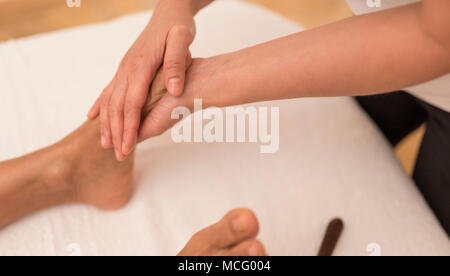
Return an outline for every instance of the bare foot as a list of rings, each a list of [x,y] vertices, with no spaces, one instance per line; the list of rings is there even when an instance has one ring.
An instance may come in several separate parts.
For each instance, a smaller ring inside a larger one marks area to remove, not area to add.
[[[186,246],[178,255],[181,256],[266,256],[264,247],[260,241],[256,240],[259,228],[257,219],[253,212],[247,209],[238,209],[230,212],[219,222],[199,232],[193,236]]]
[[[133,150],[123,162],[116,161],[114,149],[102,149],[100,138],[100,123],[98,119],[88,121],[71,134],[56,144],[27,155],[6,161],[0,162],[0,229],[29,214],[48,207],[75,202],[89,204],[103,210],[115,210],[125,205],[131,197],[133,192],[133,176],[134,154]],[[154,81],[142,115],[146,116],[165,93],[164,83],[160,71],[157,77],[158,81]]]
[[[100,209],[109,210],[114,210],[122,207],[128,202],[132,195],[133,191],[133,177],[134,151],[125,158],[121,158],[121,162],[117,161],[115,153],[113,148],[105,149],[101,147],[100,136],[100,124],[99,119],[87,121],[87,122],[60,142],[44,151],[48,151],[53,152],[53,161],[46,171],[48,183],[60,183],[57,185],[73,187],[74,201],[90,204]],[[167,91],[164,86],[164,81],[161,69],[157,74],[150,89],[149,96],[142,112],[142,118],[149,114],[152,109],[161,98]]]
[[[98,120],[87,122],[78,129],[61,141],[54,145],[44,150],[44,154],[51,157],[45,159],[49,160],[40,178],[48,186],[70,187],[73,201],[92,205],[100,209],[109,210],[117,209],[123,206],[128,202],[132,195],[133,189],[133,167],[134,159],[132,155],[125,162],[118,162],[115,158],[113,149],[106,150],[102,148],[99,141],[100,137],[99,124]]]
[[[101,148],[100,141],[99,121],[95,120],[87,122],[77,130],[58,143],[33,153],[11,160],[0,162],[0,229],[29,214],[39,210],[53,206],[70,203],[86,203],[101,209],[112,210],[124,206],[129,200],[133,191],[132,179],[133,173],[133,160],[132,156],[123,162],[116,161],[113,150],[105,150]]]

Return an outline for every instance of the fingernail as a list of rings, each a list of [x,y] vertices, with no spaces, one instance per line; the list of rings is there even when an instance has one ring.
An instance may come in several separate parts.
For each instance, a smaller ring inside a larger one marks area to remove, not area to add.
[[[233,230],[237,233],[242,233],[246,232],[248,228],[247,225],[246,220],[242,217],[241,216],[234,219],[232,224]]]
[[[108,148],[109,140],[109,134],[107,130],[105,128],[102,133],[103,133],[102,138],[104,141],[104,147],[107,148]]]
[[[180,94],[179,91],[180,89],[181,91],[181,79],[179,78],[173,78],[168,80],[168,85],[167,89],[170,94],[174,96],[178,96]]]
[[[124,142],[122,146],[122,152],[125,156],[126,155],[130,154],[131,151],[130,146],[129,147],[127,142]]]
[[[115,150],[115,154],[118,161],[121,161],[122,159],[123,158],[121,153],[116,149]]]
[[[101,139],[101,143],[102,147],[104,147],[105,149],[106,145],[106,139],[102,134]]]
[[[123,154],[126,155],[130,154],[129,153],[128,144],[129,135],[127,132],[124,136],[124,137],[121,149]]]

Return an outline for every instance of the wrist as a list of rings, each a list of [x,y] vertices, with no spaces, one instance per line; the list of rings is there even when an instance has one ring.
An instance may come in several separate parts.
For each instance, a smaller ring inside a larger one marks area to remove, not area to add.
[[[201,99],[203,108],[214,107],[222,107],[236,105],[246,102],[242,95],[245,95],[241,92],[246,90],[241,88],[245,85],[242,78],[234,73],[238,71],[236,67],[238,63],[235,61],[234,54],[223,55],[201,59],[194,59],[191,66],[186,74],[186,86],[185,90],[186,100],[186,107],[193,108],[194,99]]]

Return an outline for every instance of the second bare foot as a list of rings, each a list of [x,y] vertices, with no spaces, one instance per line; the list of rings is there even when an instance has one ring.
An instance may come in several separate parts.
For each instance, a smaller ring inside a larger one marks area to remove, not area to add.
[[[259,229],[258,222],[256,217],[253,212],[247,209],[238,209],[230,212],[219,222],[201,231],[194,235],[183,250],[179,254],[179,256],[266,256],[264,247],[261,242],[256,239]]]

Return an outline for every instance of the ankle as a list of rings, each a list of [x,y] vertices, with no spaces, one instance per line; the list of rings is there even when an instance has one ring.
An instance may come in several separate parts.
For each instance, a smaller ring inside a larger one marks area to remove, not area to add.
[[[52,148],[48,150],[51,151],[51,157],[44,159],[49,159],[44,169],[41,172],[37,182],[37,183],[44,193],[49,195],[47,196],[53,198],[49,201],[56,202],[67,203],[78,202],[77,189],[72,180],[73,167],[74,167],[69,155],[62,154],[63,150],[61,148],[55,149]],[[58,147],[59,145],[53,146]]]
[[[57,144],[49,148],[51,159],[42,177],[49,186],[55,185],[55,188],[65,190],[69,196],[71,201],[91,205],[99,209],[106,210],[115,210],[120,208],[127,204],[132,195],[133,189],[132,183],[133,171],[133,153],[123,162],[118,162],[115,158],[113,149],[103,149],[100,144],[99,120],[88,121],[73,133]]]

